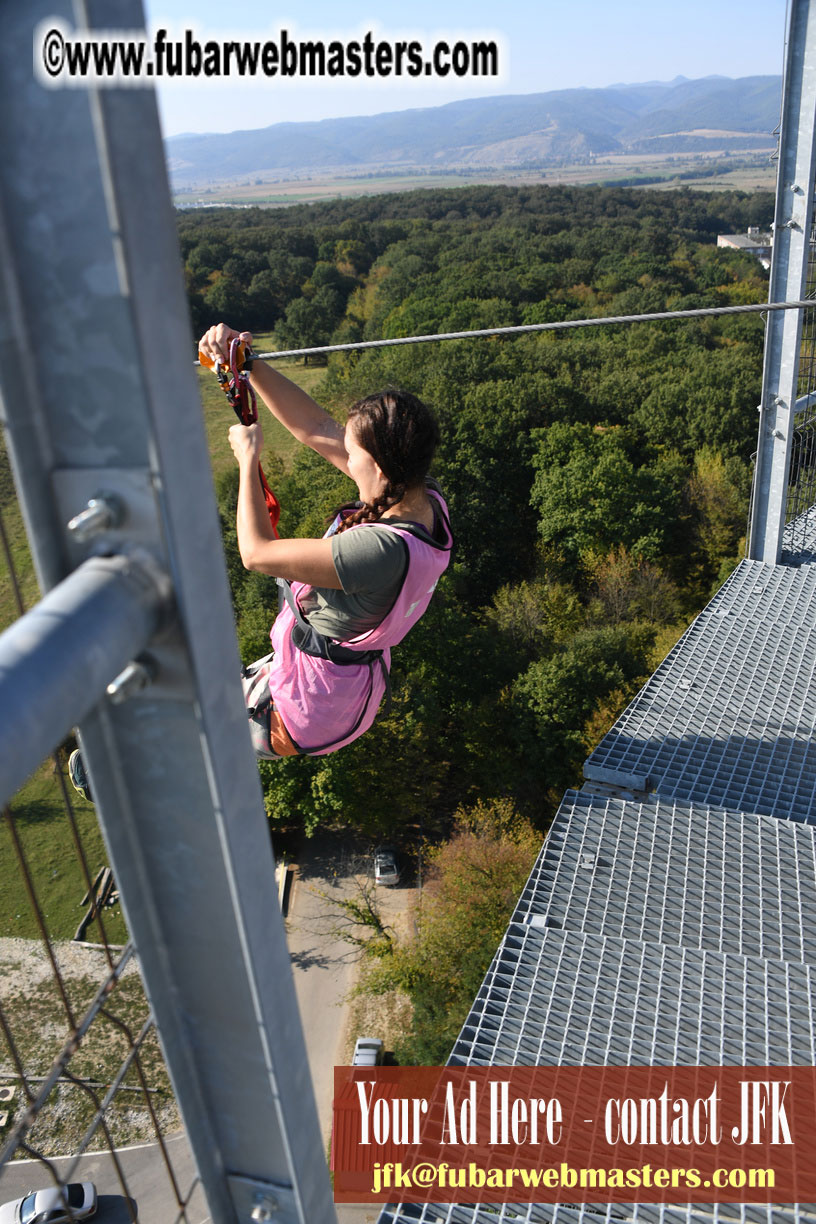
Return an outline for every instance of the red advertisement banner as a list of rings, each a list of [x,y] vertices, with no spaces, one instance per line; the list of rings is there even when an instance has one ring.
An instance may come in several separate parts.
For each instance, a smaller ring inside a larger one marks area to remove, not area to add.
[[[816,1067],[713,1067],[396,1067],[336,1068],[332,1156],[336,1202],[575,1203],[816,1203]]]

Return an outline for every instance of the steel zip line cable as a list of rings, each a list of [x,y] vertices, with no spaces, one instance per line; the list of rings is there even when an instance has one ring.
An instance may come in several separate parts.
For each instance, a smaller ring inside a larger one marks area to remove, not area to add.
[[[357,342],[304,348],[253,353],[254,357],[264,359],[278,359],[437,341],[452,340],[558,330],[607,325],[695,318],[711,316],[811,308],[816,307],[816,298],[789,302],[751,304],[592,318],[513,326]]]

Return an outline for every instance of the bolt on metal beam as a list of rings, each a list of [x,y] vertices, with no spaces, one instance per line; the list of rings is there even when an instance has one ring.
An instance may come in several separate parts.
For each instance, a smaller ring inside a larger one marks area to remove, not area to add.
[[[133,557],[90,558],[0,636],[0,796],[5,804],[43,760],[100,701],[106,684],[150,641],[168,611],[172,594],[172,585],[147,554]]]
[[[331,1224],[335,1217],[282,921],[274,885],[274,860],[239,678],[240,666],[197,382],[191,359],[194,351],[155,98],[149,89],[49,90],[32,81],[30,49],[37,24],[48,19],[98,29],[139,30],[145,23],[139,0],[33,0],[6,12],[0,54],[0,108],[15,137],[5,150],[0,195],[0,409],[41,588],[57,587],[94,552],[147,552],[172,580],[175,615],[161,639],[135,634],[115,656],[104,647],[97,703],[79,719],[82,749],[110,860],[211,1217],[216,1224],[236,1224],[249,1216],[239,1179],[275,1194],[279,1224]],[[123,694],[135,688],[131,662],[144,664],[147,644],[156,679],[117,705],[102,694],[107,683]],[[88,505],[100,495],[120,497],[126,512],[118,523]],[[65,525],[90,507],[78,533]],[[47,352],[31,360],[42,335],[48,335]]]

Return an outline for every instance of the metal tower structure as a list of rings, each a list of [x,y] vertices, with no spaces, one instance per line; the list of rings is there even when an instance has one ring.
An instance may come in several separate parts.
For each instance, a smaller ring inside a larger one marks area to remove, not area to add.
[[[334,1213],[274,879],[274,864],[239,679],[239,662],[198,393],[192,366],[193,348],[155,100],[147,89],[49,89],[32,84],[33,32],[42,21],[138,32],[145,24],[139,0],[38,0],[4,11],[0,100],[5,130],[0,209],[0,376],[3,424],[43,597],[0,640],[0,789],[5,803],[42,759],[78,725],[108,852],[211,1216],[219,1224],[271,1219],[289,1224],[331,1224]]]
[[[816,339],[812,314],[805,324],[802,311],[769,313],[766,335],[757,455],[749,539],[749,558],[774,564],[780,560],[786,523],[799,519],[792,547],[800,546],[813,527],[807,512],[816,495],[814,439],[816,394],[814,355]],[[786,43],[769,303],[814,297],[814,183],[816,179],[816,7],[807,0],[791,0]],[[790,531],[783,547],[791,546]]]
[[[53,17],[70,26],[78,14],[90,28],[139,29],[144,22],[138,0],[37,0],[5,14],[0,91],[7,135],[0,192],[0,381],[3,423],[44,599],[0,639],[0,798],[7,800],[47,753],[78,724],[112,865],[212,1218],[220,1224],[276,1219],[283,1224],[330,1224],[334,1217],[273,877],[274,866],[238,680],[239,667],[198,395],[189,361],[193,353],[154,99],[146,90],[31,90],[31,48],[35,26]],[[453,1053],[455,1061],[662,1061],[812,1062],[814,862],[816,762],[812,753],[816,530],[812,436],[816,336],[795,310],[769,314],[749,561],[744,562],[587,762],[588,791],[569,795]],[[787,44],[771,302],[797,300],[811,293],[816,77],[816,4],[793,0]],[[731,1208],[504,1207],[481,1216],[476,1208],[403,1205],[385,1212],[387,1220],[733,1219]],[[751,1219],[815,1219],[806,1209],[754,1209]],[[650,870],[622,904],[623,881],[633,864]],[[739,870],[741,903],[723,904],[723,889]],[[671,890],[648,888],[663,873],[681,882]],[[614,1026],[608,1012],[616,990],[620,997]]]

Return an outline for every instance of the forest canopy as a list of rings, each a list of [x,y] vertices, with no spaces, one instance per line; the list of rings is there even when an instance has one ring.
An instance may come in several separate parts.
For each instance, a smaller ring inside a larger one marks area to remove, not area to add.
[[[411,999],[410,1017],[393,1046],[402,1061],[441,1062],[451,1047],[565,788],[580,783],[583,760],[742,555],[765,339],[761,316],[748,314],[402,346],[333,355],[319,370],[303,370],[313,395],[340,419],[353,401],[390,385],[405,388],[429,402],[439,416],[443,440],[434,471],[451,505],[456,555],[423,619],[393,654],[393,703],[368,734],[338,754],[260,764],[272,828],[306,831],[332,824],[406,849],[422,847],[426,873],[413,933],[395,940],[369,905],[353,939],[367,956],[361,990]],[[716,247],[716,235],[770,223],[771,196],[598,188],[477,188],[419,191],[284,209],[186,213],[178,220],[196,332],[217,319],[264,334],[279,349],[511,325],[761,302],[767,299],[767,274],[750,254]],[[283,506],[283,534],[318,536],[335,508],[355,493],[349,481],[311,451],[264,457]],[[266,653],[277,597],[273,581],[242,569],[235,542],[236,471],[228,470],[218,487],[239,642],[245,661]]]
[[[430,402],[440,418],[443,441],[434,472],[450,502],[457,543],[454,561],[423,621],[394,654],[392,711],[363,739],[335,756],[262,765],[269,817],[284,826],[350,822],[373,838],[447,829],[462,806],[506,801],[542,831],[566,786],[580,782],[582,760],[741,554],[755,444],[764,326],[757,314],[407,346],[331,356],[315,397],[340,417],[353,400],[388,385],[404,387]],[[178,220],[195,333],[217,319],[273,335],[278,348],[547,321],[759,302],[767,298],[767,274],[751,255],[716,247],[716,234],[769,225],[773,200],[763,194],[640,191],[620,188],[478,187],[410,192],[288,208],[185,212]],[[353,492],[346,480],[309,451],[282,465],[271,456],[287,534],[320,534],[327,515]],[[242,570],[234,544],[235,475],[229,473],[218,487],[241,647],[246,658],[264,653],[276,599],[273,582]]]

